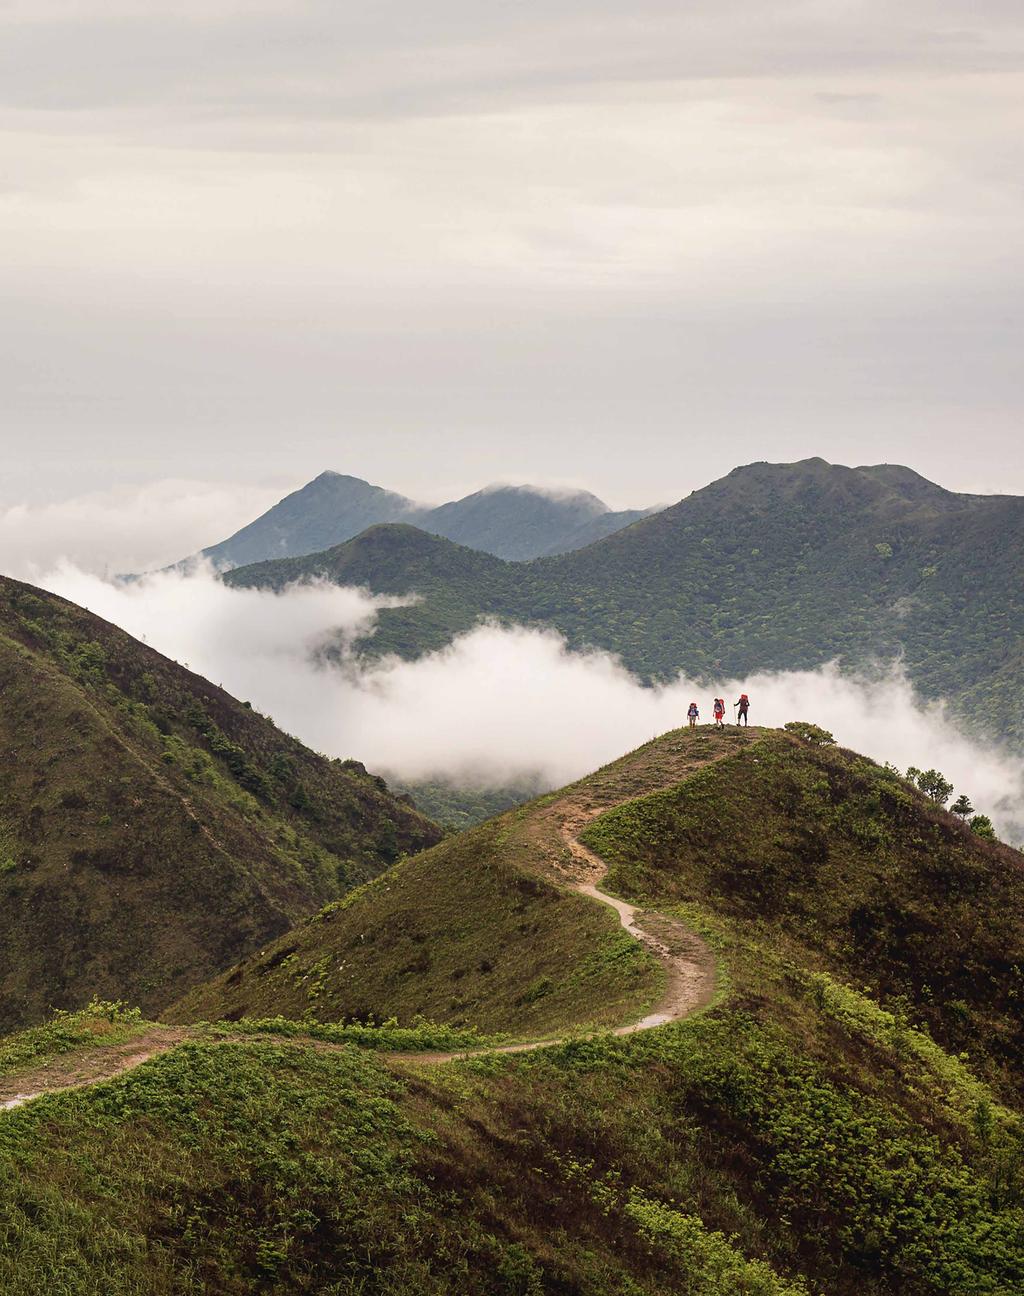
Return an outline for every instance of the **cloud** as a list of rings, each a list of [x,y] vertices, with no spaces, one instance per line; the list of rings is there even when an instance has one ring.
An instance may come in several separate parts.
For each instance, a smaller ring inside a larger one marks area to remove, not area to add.
[[[555,633],[482,624],[443,650],[410,663],[393,658],[366,666],[347,656],[340,665],[324,659],[323,646],[339,633],[346,644],[371,631],[380,601],[361,591],[320,584],[296,586],[282,593],[224,587],[205,571],[187,577],[167,573],[122,586],[66,567],[46,577],[45,586],[88,607],[258,707],[307,744],[332,756],[353,757],[404,781],[429,777],[480,786],[514,783],[553,787],[575,779],[682,722],[690,699],[697,699],[706,721],[716,692],[733,702],[742,688],[751,695],[754,722],[771,726],[802,718],[831,729],[840,742],[884,762],[940,768],[1015,840],[1024,827],[1024,763],[958,733],[941,706],[922,707],[899,671],[874,680],[849,678],[830,666],[814,671],[760,674],[703,688],[682,677],[664,688],[646,689],[609,653],[571,653]]]
[[[226,475],[284,454],[309,477],[329,462],[420,496],[458,463],[468,482],[514,474],[585,482],[615,505],[678,496],[746,460],[804,457],[908,461],[945,479],[1018,490],[1020,275],[1024,252],[1020,175],[1022,7],[1005,3],[783,3],[556,0],[542,6],[382,0],[373,4],[221,0],[157,7],[140,0],[0,4],[0,106],[5,110],[0,212],[0,366],[9,472],[36,472],[43,457],[81,479],[130,454],[154,476],[180,472],[181,461]]]
[[[125,485],[49,503],[22,503],[0,508],[0,572],[30,581],[65,560],[84,572],[133,573],[169,564],[224,538],[278,500],[282,493],[279,489],[164,479],[138,486]]]

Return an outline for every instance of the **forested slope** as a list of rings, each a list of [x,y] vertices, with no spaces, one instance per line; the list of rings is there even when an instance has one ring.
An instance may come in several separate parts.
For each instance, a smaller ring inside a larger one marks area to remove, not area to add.
[[[0,578],[0,865],[0,1023],[8,1027],[36,1019],[50,1008],[82,1005],[93,995],[130,998],[148,1008],[232,961],[324,903],[380,872],[403,853],[433,843],[439,830],[354,763],[346,765],[314,754],[242,703],[80,608],[27,585]]]

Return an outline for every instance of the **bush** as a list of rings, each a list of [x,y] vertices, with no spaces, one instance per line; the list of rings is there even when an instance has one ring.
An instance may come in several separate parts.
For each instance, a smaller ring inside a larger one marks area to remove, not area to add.
[[[802,739],[815,746],[836,746],[836,741],[832,733],[812,723],[799,721],[787,722],[784,727],[786,731]]]

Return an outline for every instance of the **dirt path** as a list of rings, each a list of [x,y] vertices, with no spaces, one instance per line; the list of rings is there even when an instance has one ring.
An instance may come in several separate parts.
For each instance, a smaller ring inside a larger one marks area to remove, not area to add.
[[[175,1027],[157,1027],[121,1044],[100,1046],[64,1055],[57,1055],[38,1065],[8,1076],[0,1077],[0,1111],[12,1109],[46,1093],[76,1089],[113,1078],[172,1048],[188,1036],[187,1029]]]
[[[604,862],[577,839],[580,833],[596,816],[653,788],[649,781],[644,787],[627,787],[615,782],[603,790],[591,784],[584,796],[571,789],[539,815],[549,848],[545,851],[540,837],[537,844],[564,886],[615,910],[624,929],[660,960],[666,971],[666,988],[659,1003],[641,1019],[612,1029],[612,1035],[625,1036],[675,1022],[710,1004],[716,983],[714,955],[702,938],[674,917],[645,910],[602,891],[598,885],[608,872]],[[53,1059],[37,1068],[0,1079],[0,1111],[13,1109],[44,1094],[79,1088],[114,1078],[171,1049],[186,1039],[199,1037],[190,1029],[160,1026],[126,1043]],[[512,1054],[534,1051],[564,1043],[565,1036],[535,1041],[445,1052],[385,1053],[381,1055],[399,1062],[435,1065],[483,1054]],[[668,787],[722,754],[705,759],[669,765],[652,782]],[[348,1047],[293,1039],[287,1042],[323,1048]],[[237,1036],[217,1041],[225,1043],[257,1036]],[[552,839],[560,848],[560,853],[550,849]]]
[[[612,1035],[626,1036],[675,1022],[710,1004],[715,990],[715,959],[705,941],[678,919],[651,911],[640,911],[637,906],[601,891],[597,885],[609,871],[601,859],[578,840],[578,835],[594,817],[619,803],[584,805],[569,795],[555,803],[551,810],[559,817],[560,835],[571,859],[559,869],[567,877],[569,888],[616,911],[622,927],[662,963],[666,971],[666,988],[659,1003],[644,1017],[611,1030]],[[387,1054],[393,1059],[424,1064],[439,1064],[483,1054],[530,1052],[564,1043],[564,1036],[536,1041],[448,1052]]]

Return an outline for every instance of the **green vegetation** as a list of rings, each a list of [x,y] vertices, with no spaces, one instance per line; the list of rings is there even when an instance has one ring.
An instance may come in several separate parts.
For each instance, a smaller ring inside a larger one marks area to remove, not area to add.
[[[75,1051],[83,1045],[102,1046],[124,1043],[140,1034],[151,1024],[143,1021],[141,1012],[122,1003],[93,1000],[84,1009],[71,1013],[58,1011],[45,1023],[0,1040],[0,1077]]]
[[[536,786],[512,785],[494,788],[477,788],[457,785],[446,781],[392,781],[391,786],[394,792],[410,796],[419,810],[448,830],[459,831],[482,823],[535,797],[541,789]]]
[[[1024,859],[978,834],[903,779],[799,726],[787,732],[686,731],[665,736],[575,785],[445,841],[344,898],[178,1005],[182,1020],[228,1006],[243,1018],[189,1027],[190,1039],[115,1080],[0,1113],[0,1285],[13,1296],[52,1290],[74,1296],[321,1292],[389,1296],[568,1296],[1016,1296],[1024,1287],[1024,1125],[1021,1102]],[[622,977],[611,915],[558,887],[568,857],[563,833],[597,814],[583,836],[612,866],[605,886],[700,928],[720,958],[719,994],[712,1006],[680,1023],[626,1037],[564,1031],[607,994],[609,1026],[638,1016],[657,990],[644,955],[641,976]],[[478,1047],[476,1028],[524,1033],[557,1028],[566,1042],[528,1054],[482,1053],[443,1065],[415,1053]],[[485,949],[493,971],[468,966]],[[366,1012],[349,1011],[358,990]]]
[[[0,1029],[39,1021],[50,1008],[77,1009],[94,996],[138,1002],[147,1013],[410,852],[438,839],[438,829],[355,763],[332,762],[309,751],[245,705],[85,611],[24,584],[0,579],[0,741],[9,755],[0,789]]]
[[[680,784],[610,812],[586,831],[583,839],[610,864],[609,885],[627,896],[708,907],[749,939],[772,943],[806,967],[824,966],[864,987],[884,1002],[906,1003],[917,1021],[953,1052],[968,1051],[976,1067],[1001,1089],[1017,1091],[1024,1048],[1019,969],[1024,966],[1024,875],[1020,854],[999,844],[985,842],[890,770],[838,748],[812,746],[773,734]]]
[[[898,658],[923,697],[952,699],[963,722],[984,733],[1024,741],[1024,713],[1015,703],[1024,680],[1024,604],[1018,567],[1024,540],[1024,501],[1011,497],[955,495],[901,467],[849,469],[814,459],[791,465],[756,464],[741,468],[671,507],[574,553],[522,563],[508,563],[406,526],[380,526],[321,554],[254,565],[229,574],[231,583],[277,587],[310,574],[371,588],[373,592],[423,596],[416,606],[385,611],[366,651],[414,657],[441,646],[485,616],[508,622],[552,626],[574,647],[595,646],[615,651],[643,679],[666,680],[682,670],[710,681],[762,669],[809,669],[836,658],[851,666]]]

